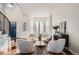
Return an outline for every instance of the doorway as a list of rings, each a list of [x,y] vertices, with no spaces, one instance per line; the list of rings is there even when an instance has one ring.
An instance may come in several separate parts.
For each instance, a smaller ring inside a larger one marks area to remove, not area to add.
[[[16,22],[10,22],[10,35],[12,39],[12,40],[16,41]]]

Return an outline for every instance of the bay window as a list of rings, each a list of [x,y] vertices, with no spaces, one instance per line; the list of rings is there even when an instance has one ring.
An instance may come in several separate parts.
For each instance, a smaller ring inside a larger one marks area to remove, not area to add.
[[[42,18],[37,18],[35,19],[34,17],[33,21],[32,19],[30,23],[31,27],[31,33],[42,33],[40,34],[45,33],[49,33],[50,29],[49,28],[49,20],[48,20],[45,18],[40,17]]]

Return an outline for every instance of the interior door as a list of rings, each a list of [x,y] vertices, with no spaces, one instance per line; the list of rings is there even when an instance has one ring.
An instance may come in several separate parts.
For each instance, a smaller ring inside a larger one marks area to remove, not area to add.
[[[11,22],[10,25],[10,30],[11,38],[16,38],[16,22]]]

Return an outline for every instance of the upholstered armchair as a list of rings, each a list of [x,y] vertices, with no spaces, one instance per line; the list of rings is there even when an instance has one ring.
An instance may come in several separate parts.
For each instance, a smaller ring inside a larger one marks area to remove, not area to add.
[[[56,40],[51,40],[48,44],[47,49],[49,52],[56,53],[61,53],[63,51],[65,44],[65,39],[60,39]]]
[[[2,33],[2,31],[0,31],[0,36]]]
[[[49,34],[45,33],[44,35],[43,33],[41,40],[42,40],[47,43],[50,41],[52,36]]]
[[[35,46],[34,46],[32,41],[28,40],[18,39],[16,41],[17,47],[17,51],[18,49],[20,53],[32,53],[34,50]]]

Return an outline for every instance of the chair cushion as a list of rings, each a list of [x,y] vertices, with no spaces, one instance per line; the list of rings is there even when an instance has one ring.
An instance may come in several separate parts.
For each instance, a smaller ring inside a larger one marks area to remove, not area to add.
[[[0,31],[0,36],[2,33],[2,31]]]

